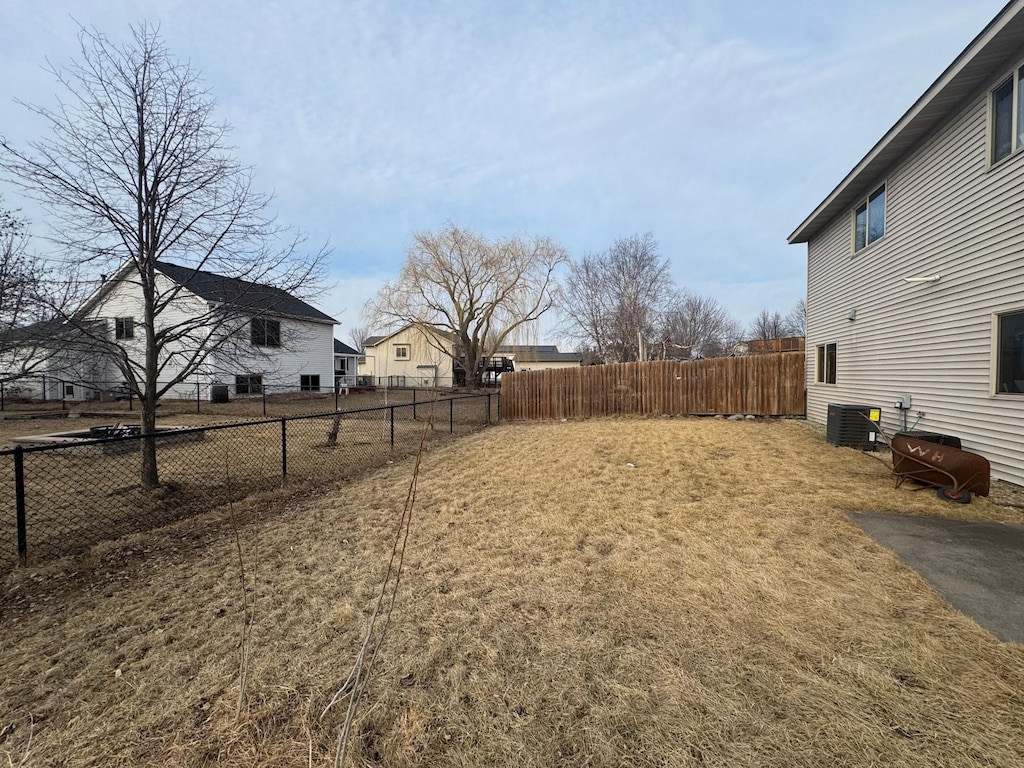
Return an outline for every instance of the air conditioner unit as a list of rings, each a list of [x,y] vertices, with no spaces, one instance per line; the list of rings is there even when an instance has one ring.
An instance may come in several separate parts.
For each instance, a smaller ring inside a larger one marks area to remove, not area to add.
[[[880,417],[880,408],[866,405],[829,404],[826,426],[826,439],[832,445],[856,448],[866,451],[874,451],[877,446]]]

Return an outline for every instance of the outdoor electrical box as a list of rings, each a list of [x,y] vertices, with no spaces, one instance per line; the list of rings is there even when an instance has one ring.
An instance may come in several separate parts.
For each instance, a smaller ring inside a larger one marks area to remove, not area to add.
[[[912,398],[910,394],[903,394],[898,396],[893,406],[898,410],[908,410],[911,408]]]
[[[225,403],[229,402],[229,389],[227,384],[212,384],[210,391],[210,400],[214,403]]]
[[[857,448],[866,451],[874,451],[877,446],[881,409],[874,406],[865,405],[829,404],[826,426],[826,439],[832,445]]]

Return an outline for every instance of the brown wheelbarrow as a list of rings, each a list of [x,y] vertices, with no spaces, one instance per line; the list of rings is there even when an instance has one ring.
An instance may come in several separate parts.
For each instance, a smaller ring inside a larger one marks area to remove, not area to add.
[[[938,488],[938,495],[945,500],[962,503],[969,503],[971,493],[981,496],[987,496],[990,488],[990,464],[984,457],[958,448],[911,437],[898,432],[893,438],[886,438],[892,453],[893,469],[898,487],[907,479]]]

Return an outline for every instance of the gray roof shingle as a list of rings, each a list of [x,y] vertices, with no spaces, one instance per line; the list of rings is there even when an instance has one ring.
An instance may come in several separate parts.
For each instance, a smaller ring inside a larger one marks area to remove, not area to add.
[[[171,263],[159,261],[154,265],[160,272],[206,301],[229,304],[260,314],[284,315],[317,322],[338,323],[334,319],[303,301],[281,289]]]

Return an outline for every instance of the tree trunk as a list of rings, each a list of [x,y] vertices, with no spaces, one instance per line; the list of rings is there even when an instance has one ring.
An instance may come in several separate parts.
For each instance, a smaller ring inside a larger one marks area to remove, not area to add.
[[[150,489],[159,487],[159,475],[157,462],[156,441],[155,436],[141,439],[141,483],[143,488]],[[142,433],[150,435],[156,432],[156,403],[151,390],[146,393],[141,402],[142,412]]]
[[[327,436],[327,447],[335,447],[337,443],[337,439],[340,427],[341,416],[341,412],[336,412]]]

